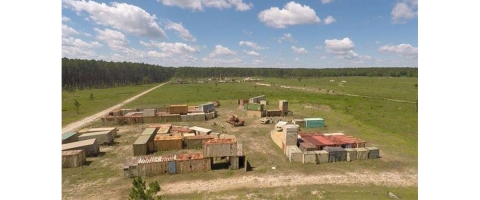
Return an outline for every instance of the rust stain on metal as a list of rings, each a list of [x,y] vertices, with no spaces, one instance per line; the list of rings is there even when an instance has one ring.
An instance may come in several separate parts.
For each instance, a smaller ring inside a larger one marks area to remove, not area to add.
[[[204,157],[202,153],[192,153],[188,154],[180,154],[176,155],[176,160],[188,160],[203,159]]]
[[[236,143],[236,139],[211,139],[210,140],[206,140],[205,139],[204,144],[223,144]]]

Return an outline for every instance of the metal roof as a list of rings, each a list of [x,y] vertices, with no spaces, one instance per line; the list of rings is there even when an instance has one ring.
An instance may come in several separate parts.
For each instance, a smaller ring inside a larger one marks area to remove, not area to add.
[[[210,129],[203,128],[201,127],[200,127],[195,126],[191,127],[188,129],[202,132],[208,132],[206,133],[213,131]]]
[[[63,134],[62,135],[62,140],[63,140],[67,139],[76,134],[76,132],[68,132]]]
[[[137,138],[137,140],[133,143],[136,144],[145,144],[150,140],[151,136],[152,135],[141,135],[141,136]]]
[[[318,120],[322,121],[325,119],[319,118],[304,118],[305,121],[318,121]]]
[[[167,155],[169,156],[165,156],[147,157],[142,157],[138,158],[138,163],[150,163],[161,162],[174,161],[176,156],[177,155]]]
[[[78,147],[83,146],[91,145],[95,143],[96,143],[96,138],[91,138],[93,139],[84,140],[76,142],[69,143],[65,144],[62,144],[62,150],[65,150]]]
[[[68,150],[62,151],[62,156],[77,155],[82,153],[83,152],[85,151],[82,149],[80,150]]]
[[[226,143],[236,143],[236,139],[232,139],[228,138],[230,139],[224,138],[226,139],[221,138],[223,139],[213,139],[207,140],[202,143],[207,144],[211,144]]]
[[[91,132],[85,133],[79,136],[80,137],[92,136],[99,135],[104,135],[109,133],[112,131],[101,131],[97,132]]]
[[[154,141],[165,140],[182,140],[183,137],[180,135],[174,135],[170,136],[166,135],[157,135],[156,137],[155,135]]]
[[[176,156],[175,160],[189,160],[202,159],[204,158],[203,153],[191,153],[189,154],[180,154],[176,155]]]
[[[204,140],[202,139],[213,139],[214,137],[210,135],[201,135],[187,136],[183,135],[187,138],[185,139],[191,140],[200,139]]]

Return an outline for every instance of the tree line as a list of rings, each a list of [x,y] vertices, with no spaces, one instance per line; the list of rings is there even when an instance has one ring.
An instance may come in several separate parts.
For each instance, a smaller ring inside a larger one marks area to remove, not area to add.
[[[105,88],[121,86],[144,84],[168,81],[174,76],[176,68],[170,67],[165,67],[142,63],[120,62],[109,62],[101,60],[94,60],[76,59],[62,58],[62,86],[64,89],[73,88],[81,89],[86,88]]]
[[[62,58],[62,87],[65,89],[74,88],[78,89],[89,88],[104,88],[140,84],[155,83],[167,81],[173,78],[206,78],[223,76],[224,77],[265,77],[288,78],[338,77],[345,76],[395,77],[418,77],[418,68],[396,68],[390,67],[368,68],[325,68],[321,69],[299,68],[248,68],[226,67],[166,67],[155,65],[142,63],[120,62],[109,62],[101,60],[91,60]]]

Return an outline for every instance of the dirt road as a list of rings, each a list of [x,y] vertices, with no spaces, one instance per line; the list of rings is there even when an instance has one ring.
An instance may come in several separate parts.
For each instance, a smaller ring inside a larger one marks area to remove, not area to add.
[[[166,82],[154,87],[139,94],[131,98],[130,98],[123,102],[107,109],[100,112],[91,116],[84,118],[80,120],[67,125],[62,128],[62,133],[73,131],[77,130],[81,128],[85,125],[94,121],[106,115],[111,111],[115,109],[120,108],[124,105],[151,91],[158,88],[169,82]]]
[[[203,181],[188,181],[176,182],[163,185],[160,194],[168,194],[191,193],[211,191],[216,191],[214,192],[246,188],[267,188],[283,186],[308,185],[315,184],[330,184],[347,185],[351,184],[356,185],[366,185],[370,184],[397,187],[418,186],[418,174],[416,171],[406,172],[394,172],[383,171],[374,173],[373,172],[338,174],[314,174],[316,175],[293,174],[285,175],[281,174],[273,176],[274,175],[258,176],[251,176]]]

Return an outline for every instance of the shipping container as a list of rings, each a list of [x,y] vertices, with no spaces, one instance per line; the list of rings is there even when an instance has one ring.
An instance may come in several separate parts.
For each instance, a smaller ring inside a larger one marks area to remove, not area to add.
[[[363,160],[368,159],[368,155],[369,151],[365,148],[353,148],[357,153],[357,159],[359,160]]]
[[[316,154],[314,152],[310,151],[311,152],[303,152],[303,164],[314,164],[318,163],[316,161]]]
[[[199,110],[205,113],[209,113],[214,111],[215,109],[215,107],[213,103],[211,102],[204,104],[200,104],[199,106]]]
[[[62,151],[62,168],[71,168],[78,167],[82,166],[85,162],[86,161],[86,157],[85,150],[81,149],[82,150],[70,150]]]
[[[95,132],[87,133],[83,134],[78,137],[79,141],[87,140],[90,139],[94,138],[98,139],[96,140],[98,144],[112,144],[114,139],[112,134],[111,131],[103,131],[99,132]]]
[[[183,145],[183,137],[180,135],[173,136],[163,135],[157,135],[154,139],[154,147],[156,151],[161,151],[178,150],[182,149]]]
[[[293,124],[298,125],[299,128],[305,128],[305,120],[301,119],[294,119],[293,122]]]
[[[282,111],[280,110],[266,110],[265,112],[265,116],[268,117],[280,116],[282,115]]]
[[[139,176],[138,173],[138,159],[137,157],[133,157],[131,158],[127,158],[123,166],[124,172],[124,176],[127,178],[131,178]]]
[[[172,114],[177,114],[184,115],[188,113],[188,105],[171,105],[170,108],[169,113]]]
[[[380,156],[380,150],[376,147],[365,147],[368,151],[368,159],[378,159]]]
[[[328,152],[329,156],[329,162],[337,162],[346,161],[347,153],[344,148],[338,147],[324,147],[324,151],[325,150]]]
[[[134,156],[138,156],[145,155],[149,154],[154,149],[149,147],[149,143],[153,143],[153,140],[154,136],[152,135],[141,135],[141,136],[137,138],[133,145],[133,152]]]
[[[203,155],[206,157],[217,157],[232,156],[236,156],[237,154],[237,143],[235,139],[213,139],[209,140],[203,141]]]
[[[305,152],[314,151],[318,150],[318,148],[314,145],[307,141],[304,141],[300,143],[299,147],[301,151],[305,153]]]
[[[90,156],[97,156],[99,152],[99,146],[97,143],[95,138],[92,139],[75,142],[64,144],[62,144],[62,151],[69,150],[84,150],[87,157]]]
[[[275,126],[275,130],[278,131],[283,131],[283,127],[286,125],[287,125],[288,122],[284,121],[279,121]]]
[[[247,110],[258,111],[263,111],[264,109],[264,105],[260,104],[253,103],[249,103],[245,105],[247,105],[247,109],[246,107]]]
[[[143,109],[143,117],[149,117],[156,116],[157,110],[155,109]]]
[[[168,156],[146,157],[140,157],[138,160],[138,172],[139,176],[154,176],[166,174],[173,174],[176,172],[175,167],[175,155],[171,155],[173,156]]]
[[[239,168],[239,157],[237,156],[232,156],[228,157],[228,158],[230,166],[229,170],[230,169],[233,170],[238,170]]]
[[[347,156],[346,161],[352,161],[357,160],[357,151],[355,149],[351,148],[345,148],[346,153],[347,151]]]
[[[124,116],[129,113],[132,112],[137,112],[137,110],[135,109],[121,109],[120,111],[122,116]]]
[[[247,111],[247,117],[254,118],[258,118],[262,117],[262,111],[248,110]]]
[[[316,160],[317,164],[328,163],[329,159],[329,156],[327,151],[323,150],[318,150],[313,152],[316,154],[316,158],[317,158]]]
[[[188,118],[188,121],[205,121],[206,117],[205,119],[205,113],[189,113],[187,114]]]
[[[215,139],[213,136],[207,135],[197,135],[195,136],[191,136],[185,137],[185,147],[188,149],[201,149],[203,144],[203,142],[204,140]]]
[[[156,128],[145,128],[141,135],[152,135],[150,136],[155,137],[158,129]]]
[[[115,138],[117,135],[117,128],[115,127],[103,127],[99,128],[90,128],[86,129],[86,132],[82,132],[82,134],[85,133],[97,132],[110,131],[113,137]],[[84,130],[83,128],[82,131]]]
[[[290,162],[296,162],[301,163],[303,160],[303,152],[295,145],[287,145],[286,147],[287,151],[287,155],[288,157]]]
[[[78,133],[76,132],[68,132],[63,134],[62,135],[62,144],[70,143],[73,142],[77,142],[78,140]]]
[[[260,104],[265,105],[267,105],[267,101],[265,100],[260,100]]]
[[[215,118],[215,112],[209,112],[211,113],[206,113],[205,116],[206,120],[211,120]]]
[[[176,155],[175,164],[176,162],[176,172],[179,174],[198,172],[209,171],[211,170],[212,158],[206,157],[202,157],[204,156],[200,153],[194,153],[190,154],[182,154]]]
[[[287,113],[288,111],[288,101],[284,100],[279,100],[279,110],[283,112],[281,113]]]
[[[212,131],[211,129],[201,128],[203,127],[192,126],[194,127],[190,127],[189,129],[194,131],[196,135],[207,135],[211,133]]]
[[[324,127],[324,119],[320,118],[304,118],[305,122],[305,128],[320,128]]]
[[[283,150],[282,146],[283,145],[281,144],[286,142],[283,140],[285,137],[283,133],[284,132],[278,132],[274,130],[272,130],[271,133],[271,138],[276,145],[281,149]]]
[[[244,104],[248,104],[249,100],[247,99],[238,99],[237,103],[238,101],[238,105],[243,106]]]

